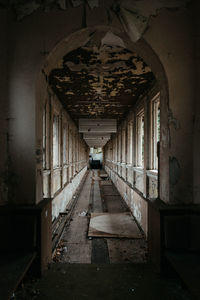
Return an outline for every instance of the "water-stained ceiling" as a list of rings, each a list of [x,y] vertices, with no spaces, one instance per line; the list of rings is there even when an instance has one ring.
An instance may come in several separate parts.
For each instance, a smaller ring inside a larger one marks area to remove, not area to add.
[[[145,63],[137,54],[125,48],[123,41],[119,39],[112,44],[112,39],[116,39],[112,33],[108,33],[99,45],[90,41],[85,45],[74,50],[66,54],[58,64],[59,68],[53,69],[49,76],[49,83],[55,93],[63,104],[76,123],[81,118],[112,118],[117,119],[118,123],[123,119],[126,114],[142,94],[153,86],[155,78],[149,67]]]

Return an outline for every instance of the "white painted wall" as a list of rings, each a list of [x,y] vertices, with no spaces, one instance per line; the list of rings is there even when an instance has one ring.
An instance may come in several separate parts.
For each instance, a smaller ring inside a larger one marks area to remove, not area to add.
[[[67,205],[72,198],[72,197],[80,183],[87,170],[87,167],[86,167],[82,169],[65,188],[53,199],[52,204],[52,220],[54,220],[57,216],[58,218],[59,213],[64,211]]]

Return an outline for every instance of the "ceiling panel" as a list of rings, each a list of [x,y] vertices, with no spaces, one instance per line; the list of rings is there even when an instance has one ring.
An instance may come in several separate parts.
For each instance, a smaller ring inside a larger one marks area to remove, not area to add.
[[[95,118],[116,119],[119,124],[130,109],[135,103],[140,95],[150,89],[156,80],[151,70],[137,53],[131,51],[125,48],[123,41],[115,45],[108,38],[106,41],[104,36],[94,33],[92,38],[82,47],[80,47],[66,54],[57,64],[59,67],[52,70],[49,76],[49,84],[73,119],[78,124],[78,118]],[[115,40],[120,40],[117,36]]]

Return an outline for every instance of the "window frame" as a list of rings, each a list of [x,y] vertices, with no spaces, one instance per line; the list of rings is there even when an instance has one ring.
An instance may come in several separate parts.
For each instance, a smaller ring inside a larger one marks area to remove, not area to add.
[[[60,141],[61,123],[61,119],[59,113],[55,112],[53,114],[53,125],[52,123],[53,128],[52,135],[53,135],[52,140],[52,159],[53,169],[56,169],[60,167],[61,159],[60,147],[61,145]],[[57,120],[57,130],[56,128],[57,134],[57,139],[55,142],[55,126],[54,128],[55,121],[54,123],[55,117]],[[55,143],[57,146],[57,156],[55,161],[55,159]]]
[[[160,119],[158,125],[158,117],[159,119],[160,117],[160,93],[159,91],[151,100],[151,108],[150,106],[151,112],[151,157],[151,163],[150,163],[152,171],[153,170],[158,171],[158,152],[157,154],[158,147],[158,143],[160,140]],[[159,117],[158,116],[158,110],[159,112]]]
[[[144,169],[144,142],[145,136],[144,138],[145,132],[145,113],[144,108],[143,108],[139,110],[136,115],[136,167],[138,167]],[[143,127],[142,125],[143,123]]]
[[[63,128],[62,133],[62,137],[63,141],[62,145],[63,149],[62,148],[63,154],[62,161],[64,166],[68,164],[68,126],[67,122],[64,122],[63,125],[62,130]]]

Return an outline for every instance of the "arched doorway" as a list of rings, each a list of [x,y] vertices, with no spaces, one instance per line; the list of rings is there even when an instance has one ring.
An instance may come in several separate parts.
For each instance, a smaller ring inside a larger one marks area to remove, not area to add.
[[[148,223],[147,219],[149,198],[159,198],[168,203],[169,192],[168,173],[168,122],[166,112],[168,108],[168,94],[166,77],[162,65],[154,52],[146,42],[142,39],[136,43],[131,42],[127,35],[113,28],[103,26],[94,28],[87,28],[73,34],[59,43],[51,52],[45,62],[38,80],[38,113],[37,118],[38,140],[43,140],[43,147],[40,151],[46,155],[41,166],[42,176],[36,181],[44,184],[38,184],[37,195],[45,194],[45,197],[53,197],[53,215],[55,219],[66,204],[61,200],[66,193],[71,197],[74,190],[65,185],[74,181],[77,172],[82,177],[85,170],[88,151],[87,145],[72,139],[76,130],[74,125],[67,129],[65,134],[69,136],[69,143],[68,147],[70,167],[65,167],[65,150],[59,148],[59,140],[63,141],[62,146],[66,143],[64,134],[60,133],[59,129],[69,117],[60,114],[60,105],[54,104],[54,111],[51,117],[51,130],[46,131],[49,120],[45,116],[52,110],[53,92],[77,123],[79,118],[84,118],[84,113],[90,119],[96,117],[102,119],[116,118],[121,132],[116,141],[113,136],[103,150],[109,162],[108,148],[112,142],[112,147],[121,148],[116,157],[115,166],[104,161],[105,166],[107,171],[145,233],[148,234]],[[115,97],[121,89],[119,78],[117,82],[119,89],[112,88],[112,78],[121,77],[126,73],[126,82],[135,75],[137,86],[133,94],[130,85],[122,88],[127,91],[119,105],[105,102],[107,96]],[[134,138],[135,151],[131,150],[134,154],[130,162],[126,161],[126,155],[120,144],[127,143],[127,132],[132,138],[132,143]],[[70,149],[84,148],[84,164],[77,167],[74,163],[78,159]],[[82,102],[77,103],[76,98],[82,96],[83,92],[79,93],[80,84],[85,85],[84,76],[87,80],[86,85],[83,89],[85,97]],[[155,137],[159,133],[160,139],[159,154],[159,162],[156,162],[157,148]],[[101,107],[112,104],[113,107],[109,113]],[[103,93],[104,85],[101,80],[108,80],[105,96]],[[130,172],[127,163],[131,164],[132,175],[126,175]],[[129,74],[130,68],[134,69],[136,63],[136,72]],[[93,88],[93,95],[89,92],[88,87]],[[46,163],[50,168],[43,172]],[[112,67],[107,67],[113,57]],[[126,116],[130,122],[122,122]],[[60,165],[60,153],[62,153],[62,164]],[[113,73],[109,78],[105,73]],[[47,143],[50,150],[46,154]],[[158,117],[161,123],[158,129]],[[140,101],[143,96],[143,107]],[[131,95],[125,99],[126,93]],[[156,185],[154,192],[150,190]],[[92,84],[87,86],[89,79]],[[82,72],[84,77],[78,76]],[[142,170],[142,184],[140,179]],[[138,88],[141,83],[143,88]],[[85,98],[90,98],[88,103]],[[132,109],[135,104],[136,110]],[[92,65],[95,64],[95,71]],[[131,113],[127,113],[131,108]],[[134,119],[130,116],[134,114]],[[92,71],[94,76],[91,78]],[[153,171],[158,170],[157,174]],[[138,68],[140,71],[137,75]],[[68,101],[64,102],[67,97]],[[73,77],[75,73],[77,77]],[[119,168],[116,164],[120,164]]]

